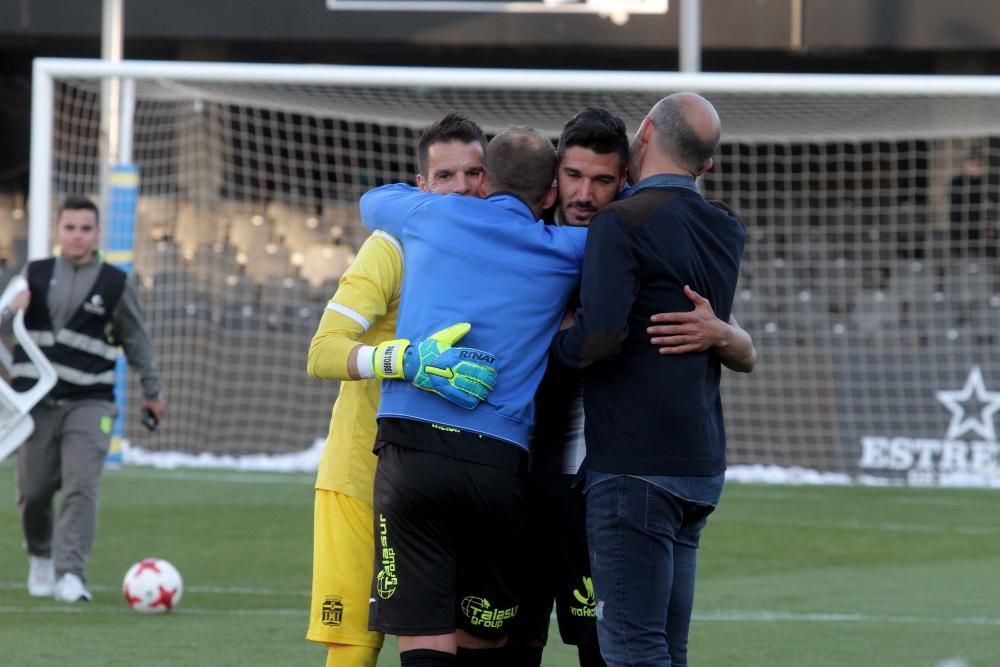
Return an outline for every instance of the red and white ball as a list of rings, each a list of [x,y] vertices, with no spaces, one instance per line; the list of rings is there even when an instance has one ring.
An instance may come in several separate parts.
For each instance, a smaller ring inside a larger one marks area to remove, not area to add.
[[[137,612],[151,614],[168,612],[176,608],[180,602],[183,590],[183,584],[181,576],[177,569],[168,561],[157,558],[146,558],[132,565],[125,575],[123,583],[123,596],[129,607]]]

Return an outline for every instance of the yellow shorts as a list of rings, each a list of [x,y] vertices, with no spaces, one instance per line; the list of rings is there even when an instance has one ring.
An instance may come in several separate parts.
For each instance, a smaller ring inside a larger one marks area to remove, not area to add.
[[[317,489],[315,493],[314,512],[314,547],[310,621],[306,637],[314,642],[345,644],[380,648],[383,643],[383,634],[367,630],[374,556],[373,535],[373,510],[371,505],[360,500],[337,492]]]

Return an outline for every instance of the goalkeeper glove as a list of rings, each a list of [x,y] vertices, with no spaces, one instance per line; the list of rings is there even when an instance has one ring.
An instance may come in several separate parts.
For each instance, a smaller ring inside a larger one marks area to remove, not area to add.
[[[485,399],[495,386],[497,375],[495,358],[492,354],[476,349],[451,346],[472,329],[470,323],[458,323],[435,333],[425,340],[415,344],[405,339],[386,341],[376,346],[373,351],[372,364],[375,376],[384,379],[406,380],[423,390],[430,391],[466,409],[472,409]]]

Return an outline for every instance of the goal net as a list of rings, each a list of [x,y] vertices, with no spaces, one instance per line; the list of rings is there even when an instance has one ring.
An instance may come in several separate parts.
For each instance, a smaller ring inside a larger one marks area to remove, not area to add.
[[[305,377],[308,343],[338,278],[365,237],[355,206],[360,195],[377,184],[413,180],[419,130],[451,110],[463,111],[492,134],[514,124],[532,125],[555,139],[567,119],[587,105],[603,105],[622,117],[632,132],[659,97],[680,90],[698,90],[717,106],[723,122],[723,144],[702,185],[706,196],[724,200],[739,212],[750,232],[734,314],[756,341],[760,362],[752,375],[725,374],[723,388],[732,474],[809,478],[902,480],[915,484],[999,484],[1000,464],[993,417],[1000,408],[1000,264],[997,260],[997,197],[1000,186],[1000,80],[986,78],[717,75],[135,63],[118,64],[49,60],[35,66],[51,81],[51,109],[51,151],[38,149],[48,171],[45,201],[32,201],[32,217],[70,193],[99,194],[99,76],[114,74],[135,80],[134,154],[141,176],[134,265],[172,412],[155,437],[138,430],[138,415],[126,420],[128,438],[152,448],[230,454],[300,451],[325,433],[337,386]]]

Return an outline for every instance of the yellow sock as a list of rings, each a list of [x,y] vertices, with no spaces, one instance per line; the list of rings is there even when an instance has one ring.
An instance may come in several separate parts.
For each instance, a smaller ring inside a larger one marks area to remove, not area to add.
[[[379,649],[374,647],[338,644],[329,644],[326,663],[326,667],[375,667],[378,659]]]

